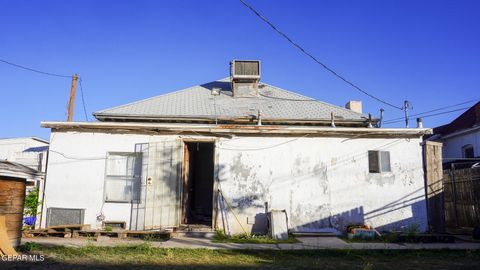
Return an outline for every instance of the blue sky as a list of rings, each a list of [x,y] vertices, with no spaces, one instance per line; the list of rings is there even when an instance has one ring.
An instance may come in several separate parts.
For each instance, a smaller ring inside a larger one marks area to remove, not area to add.
[[[364,102],[364,111],[377,115],[380,108],[385,108],[385,120],[402,116],[402,112],[379,103],[360,93],[334,77],[297,50],[256,17],[237,0],[221,1],[16,1],[0,0],[0,59],[49,72],[65,74],[77,73],[82,76],[88,113],[228,76],[228,62],[232,59],[260,59],[262,63],[262,81],[334,104],[343,106],[348,100],[359,99]],[[326,64],[371,93],[400,107],[406,98],[413,104],[412,114],[473,99],[480,99],[480,1],[332,1],[270,1],[246,0],[281,29]],[[51,77],[22,70],[0,63],[0,90],[2,102],[0,109],[0,137],[33,136],[48,138],[49,130],[40,128],[40,120],[66,120],[66,107],[70,85],[70,79]],[[424,119],[425,126],[431,127],[446,123],[461,113],[457,112]],[[78,95],[75,110],[74,120],[85,121],[80,99]]]

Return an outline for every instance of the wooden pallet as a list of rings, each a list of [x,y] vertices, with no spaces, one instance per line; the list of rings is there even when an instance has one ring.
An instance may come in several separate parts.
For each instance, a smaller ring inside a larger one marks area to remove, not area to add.
[[[97,238],[101,236],[105,236],[113,238],[123,239],[128,238],[146,239],[153,240],[167,240],[171,238],[171,231],[145,231],[123,230],[114,230],[110,231],[104,230],[94,230],[90,229],[90,225],[76,224],[72,225],[68,225],[50,226],[45,229],[41,229],[31,230],[23,232],[24,237],[56,237],[69,238],[92,237]]]
[[[154,240],[169,240],[171,235],[170,232],[164,231],[142,231],[120,230],[109,231],[101,230],[74,230],[72,236],[73,238],[88,237],[92,237],[97,238],[100,236],[105,236],[122,239],[129,238],[147,239]]]
[[[77,230],[86,230],[90,229],[90,225],[80,224],[74,224],[72,225],[64,225],[50,226],[45,229],[39,229],[24,231],[23,234],[24,237],[57,237],[68,238],[72,237],[73,232]]]
[[[50,226],[46,228],[49,230],[59,232],[71,232],[75,230],[89,230],[91,226],[88,224],[72,224],[70,225],[64,225]]]
[[[93,237],[97,238],[100,236],[105,236],[123,239],[127,237],[126,233],[123,231],[115,231],[95,230],[74,230],[72,236],[73,238],[86,237]]]

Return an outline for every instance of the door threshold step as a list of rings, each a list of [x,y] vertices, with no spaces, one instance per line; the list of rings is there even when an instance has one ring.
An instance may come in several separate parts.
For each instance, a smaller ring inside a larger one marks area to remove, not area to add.
[[[215,231],[174,231],[176,232],[172,232],[171,237],[174,238],[182,238],[186,237],[193,238],[199,238],[212,239],[215,237],[216,233]]]

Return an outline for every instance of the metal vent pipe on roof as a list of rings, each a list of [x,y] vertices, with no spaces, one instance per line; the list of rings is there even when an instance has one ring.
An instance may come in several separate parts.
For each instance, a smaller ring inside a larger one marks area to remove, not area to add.
[[[417,128],[423,128],[423,122],[422,118],[417,118]]]

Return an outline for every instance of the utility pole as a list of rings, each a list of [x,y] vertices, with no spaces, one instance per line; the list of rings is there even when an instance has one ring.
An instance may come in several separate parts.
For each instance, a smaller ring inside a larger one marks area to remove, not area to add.
[[[407,129],[409,126],[408,109],[412,108],[411,107],[410,101],[406,100],[404,102],[404,107],[403,107],[405,114],[405,123]]]
[[[68,122],[72,122],[73,115],[74,109],[75,98],[76,92],[76,88],[78,77],[77,73],[72,76],[72,81],[70,94],[68,108],[68,115],[67,120]]]

